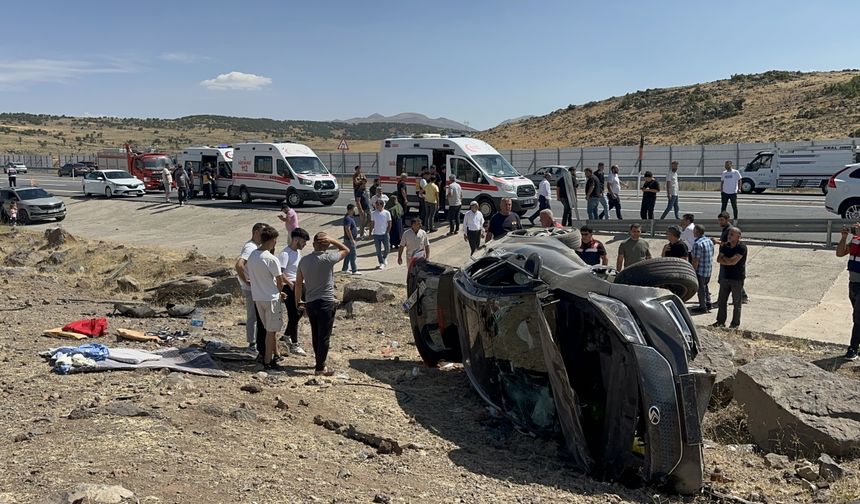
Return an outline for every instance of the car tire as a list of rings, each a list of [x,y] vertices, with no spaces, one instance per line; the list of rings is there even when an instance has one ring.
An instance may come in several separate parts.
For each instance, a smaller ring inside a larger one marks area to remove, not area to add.
[[[247,204],[251,203],[252,199],[250,195],[250,194],[246,188],[242,187],[239,192],[239,197],[240,199],[243,204]]]
[[[290,207],[294,208],[300,206],[303,202],[301,195],[295,189],[291,189],[287,191],[286,199],[287,203]]]
[[[62,177],[63,176],[62,172],[58,170],[57,175],[58,177]]]
[[[321,203],[325,206],[329,206],[333,205],[336,201],[337,200],[322,200]]]
[[[695,271],[689,261],[678,258],[661,258],[643,260],[630,266],[626,267],[615,276],[614,283],[620,284],[664,288],[669,290],[678,296],[682,301],[686,301],[696,295],[698,290],[698,279]]]
[[[764,188],[754,188],[753,191],[755,194],[759,194],[764,193],[766,189]]]
[[[22,209],[18,211],[18,216],[17,223],[23,225],[27,225],[31,223],[30,217],[27,211],[27,210]]]
[[[109,199],[112,198],[113,194],[111,189],[110,187],[106,187],[105,190],[105,197]]]
[[[490,198],[486,197],[481,197],[477,200],[479,207],[479,209],[483,215],[485,220],[489,220],[496,211],[495,203]]]
[[[841,205],[839,213],[843,219],[857,220],[860,219],[860,199],[854,198],[846,201]]]
[[[410,323],[416,348],[422,359],[428,367],[436,367],[440,361],[451,362],[462,362],[463,356],[457,323],[449,323],[443,328],[439,328],[445,346],[441,348],[430,345],[431,340],[430,329],[426,326],[420,326],[418,311],[421,307],[420,299],[409,310]],[[451,267],[420,259],[413,264],[407,279],[407,292],[409,296],[417,290],[420,280],[419,275],[439,277],[445,276],[450,280],[455,272]],[[425,292],[425,295],[435,295],[437,302],[436,307],[449,317],[456,317],[454,305],[453,292],[443,291]],[[453,289],[453,282],[449,282],[446,287],[439,286],[440,290],[444,289],[448,290]],[[437,319],[438,315],[434,314],[433,318]],[[453,318],[447,322],[454,322]]]
[[[748,194],[752,193],[755,189],[755,183],[751,179],[745,178],[741,182],[741,193]]]

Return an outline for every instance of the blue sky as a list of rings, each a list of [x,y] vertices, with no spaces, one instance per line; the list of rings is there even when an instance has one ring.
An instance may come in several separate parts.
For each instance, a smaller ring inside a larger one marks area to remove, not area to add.
[[[432,117],[444,116],[483,129],[509,118],[530,114],[541,115],[563,107],[648,88],[682,85],[768,70],[837,70],[859,66],[860,33],[852,28],[857,2],[733,1],[710,2],[652,1],[398,1],[214,1],[80,2],[31,0],[4,4],[4,28],[0,46],[0,111],[62,114],[149,117],[176,117],[193,114],[214,114],[291,119],[327,120],[380,113],[419,112]]]

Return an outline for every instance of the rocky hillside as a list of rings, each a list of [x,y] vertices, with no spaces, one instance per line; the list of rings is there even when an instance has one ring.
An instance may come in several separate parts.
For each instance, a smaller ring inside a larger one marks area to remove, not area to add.
[[[579,105],[571,105],[548,114],[512,124],[502,125],[477,135],[499,148],[620,145],[637,144],[641,133],[649,144],[675,144],[783,141],[860,136],[860,70],[845,71],[808,73],[781,71],[771,71],[760,74],[736,75],[724,80],[673,88],[650,89]]]

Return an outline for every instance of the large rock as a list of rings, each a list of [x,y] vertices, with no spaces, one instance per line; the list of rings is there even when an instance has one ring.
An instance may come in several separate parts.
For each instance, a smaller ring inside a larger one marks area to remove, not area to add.
[[[224,267],[203,273],[202,276],[216,278],[235,277],[236,273],[236,269],[229,267]]]
[[[755,361],[739,368],[734,389],[735,398],[746,411],[748,428],[755,441],[763,450],[795,456],[814,457],[822,452],[841,457],[852,457],[860,454],[860,388],[855,381],[830,372],[791,356],[778,356]]]
[[[216,280],[210,277],[200,276],[189,276],[184,278],[175,279],[165,282],[152,289],[153,293],[149,296],[155,301],[164,301],[177,300],[196,299],[202,296],[203,292],[210,288],[215,284]]]
[[[67,492],[58,499],[52,502],[60,504],[79,504],[83,503],[92,504],[118,504],[135,501],[135,494],[122,486],[113,485],[79,484],[71,491]]]
[[[215,294],[210,296],[209,296],[198,299],[195,304],[198,307],[215,307],[226,306],[231,304],[233,300],[233,296],[230,294]]]
[[[719,407],[726,406],[734,396],[734,387],[737,369],[734,362],[735,352],[734,348],[720,338],[716,333],[700,328],[698,332],[700,352],[694,361],[694,365],[712,371],[716,372],[716,379],[710,401],[710,407]]]
[[[229,294],[234,297],[242,297],[243,295],[238,279],[234,276],[217,279],[213,285],[201,293],[202,298],[220,294]]]
[[[372,303],[376,303],[394,300],[394,295],[389,288],[377,282],[362,279],[349,282],[344,287],[342,303],[347,303],[355,301],[362,301]]]
[[[141,291],[141,287],[140,282],[133,277],[129,275],[125,275],[116,279],[116,283],[119,290],[125,292],[137,292]]]
[[[76,242],[76,240],[73,236],[62,228],[51,228],[46,230],[43,237],[45,238],[47,247],[52,248],[56,248],[64,244]]]

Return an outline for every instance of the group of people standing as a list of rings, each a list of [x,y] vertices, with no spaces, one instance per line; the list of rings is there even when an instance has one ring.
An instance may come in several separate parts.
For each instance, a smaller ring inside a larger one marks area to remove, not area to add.
[[[190,166],[186,168],[180,164],[171,170],[168,166],[162,168],[161,174],[164,190],[165,202],[170,202],[172,189],[175,188],[177,193],[178,205],[183,207],[191,199],[195,196],[195,172]],[[216,195],[215,182],[216,178],[214,170],[209,163],[205,163],[199,174],[200,178],[201,188],[204,199],[214,200]]]

